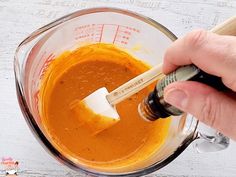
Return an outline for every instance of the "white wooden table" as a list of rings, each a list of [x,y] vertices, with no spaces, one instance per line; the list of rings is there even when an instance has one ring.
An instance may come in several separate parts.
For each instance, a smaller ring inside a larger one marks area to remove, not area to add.
[[[166,26],[178,36],[183,35],[189,31],[196,28],[202,28],[209,29],[218,23],[231,16],[236,14],[236,0],[171,0],[167,1],[161,0],[91,0],[34,0],[21,0],[17,1],[11,0],[0,0],[0,157],[11,157],[18,161],[20,170],[19,176],[24,176],[41,177],[45,176],[54,177],[60,177],[85,176],[67,168],[48,155],[32,135],[23,118],[16,99],[13,70],[13,59],[15,50],[18,44],[28,35],[34,30],[63,15],[84,8],[98,6],[111,6],[123,8],[139,12],[152,18]],[[191,146],[174,161],[171,164],[157,172],[148,176],[192,177],[196,176],[207,177],[236,177],[236,143],[232,142],[229,148],[223,152],[196,154]],[[1,170],[0,176],[4,176]]]

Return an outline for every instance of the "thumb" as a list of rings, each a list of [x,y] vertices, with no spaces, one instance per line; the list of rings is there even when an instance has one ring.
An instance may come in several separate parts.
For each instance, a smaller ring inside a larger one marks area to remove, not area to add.
[[[235,140],[236,140],[236,100],[234,100],[223,93],[219,92],[211,87],[201,83],[190,81],[179,81],[181,82],[176,82],[169,85],[165,88],[164,93],[164,98],[166,102],[178,108],[183,111],[191,114],[204,123],[216,129],[227,136]]]

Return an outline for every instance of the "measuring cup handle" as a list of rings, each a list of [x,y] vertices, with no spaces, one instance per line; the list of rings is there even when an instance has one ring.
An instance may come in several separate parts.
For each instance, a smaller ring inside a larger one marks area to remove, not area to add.
[[[197,151],[198,152],[214,152],[226,149],[229,145],[230,143],[230,139],[221,133],[214,129],[202,123],[199,123],[197,129],[197,136],[194,142],[193,143],[194,147]]]

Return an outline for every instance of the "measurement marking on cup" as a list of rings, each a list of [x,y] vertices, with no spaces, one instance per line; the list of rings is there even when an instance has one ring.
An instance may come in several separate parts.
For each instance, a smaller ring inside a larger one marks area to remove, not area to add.
[[[102,36],[103,34],[104,24],[102,24],[101,32],[99,42],[101,42]]]
[[[127,26],[114,24],[89,24],[85,25],[79,26],[74,29],[74,39],[78,42],[100,42],[111,43],[119,45],[127,45],[129,42],[135,35],[136,34],[140,33],[140,30],[134,27]]]
[[[35,101],[35,108],[38,113],[39,111],[39,90],[37,90],[34,94],[33,96]]]
[[[74,34],[75,32],[74,37],[75,35],[74,39],[77,41],[82,41],[80,42],[88,41],[101,42],[102,38],[102,36],[104,24],[89,24],[85,25],[79,26],[74,29]]]
[[[49,53],[49,55],[45,61],[40,71],[39,76],[40,74],[40,78],[41,80],[44,75],[51,62],[54,60],[55,56],[52,52],[50,55]]]
[[[119,29],[120,26],[118,24],[116,31],[115,36],[113,40],[113,45],[115,43],[116,39]]]

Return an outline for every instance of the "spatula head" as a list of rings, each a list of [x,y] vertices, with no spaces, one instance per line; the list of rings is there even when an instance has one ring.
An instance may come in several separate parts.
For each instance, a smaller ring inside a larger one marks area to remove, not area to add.
[[[83,101],[86,105],[86,106],[90,108],[94,113],[109,117],[115,119],[119,119],[119,116],[115,108],[111,105],[110,104],[106,98],[106,96],[109,92],[108,91],[105,87],[102,87],[86,97],[86,98],[83,99]]]
[[[95,135],[104,130],[116,124],[120,119],[115,107],[109,104],[108,99],[107,101],[106,96],[108,93],[107,89],[104,87],[97,90],[82,100],[77,100],[73,101],[70,105],[70,109],[71,109],[78,120],[80,126],[84,126],[88,127],[91,131],[91,135]]]

